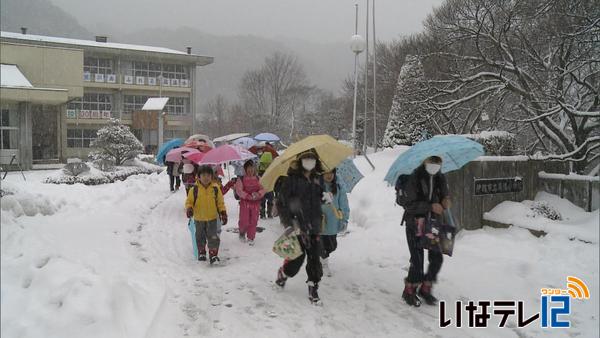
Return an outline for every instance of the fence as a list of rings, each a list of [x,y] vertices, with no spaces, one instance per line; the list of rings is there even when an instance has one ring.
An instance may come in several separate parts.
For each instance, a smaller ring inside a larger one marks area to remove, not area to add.
[[[568,174],[568,163],[556,161],[539,161],[531,160],[525,156],[483,156],[471,162],[460,170],[447,174],[453,206],[453,214],[460,228],[470,230],[481,228],[483,223],[483,213],[489,211],[504,200],[519,202],[528,199],[533,199],[539,190],[543,189],[538,173],[543,171],[561,174]],[[570,192],[579,188],[574,185],[572,189],[564,190]]]
[[[540,188],[546,191],[567,199],[576,205],[588,211],[594,210],[600,208],[599,194],[600,196],[600,177],[596,176],[587,176],[571,174],[567,175],[562,174],[548,173],[543,171],[538,174],[540,184]]]

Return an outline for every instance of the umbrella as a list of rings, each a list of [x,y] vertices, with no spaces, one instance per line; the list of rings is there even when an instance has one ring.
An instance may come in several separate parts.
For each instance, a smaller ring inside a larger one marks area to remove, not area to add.
[[[280,141],[280,139],[277,135],[270,133],[260,133],[253,138],[258,141],[275,142]]]
[[[204,156],[200,162],[200,164],[205,164],[216,165],[226,163],[233,161],[244,161],[249,159],[256,158],[256,155],[252,153],[246,149],[240,146],[236,145],[222,145],[207,152]]]
[[[442,158],[443,162],[441,170],[444,173],[459,169],[472,160],[484,154],[483,146],[476,142],[465,137],[456,135],[444,135],[442,136],[436,136],[428,140],[420,142],[414,145],[408,150],[401,154],[394,162],[386,174],[385,179],[389,184],[394,185],[399,176],[403,174],[411,174],[416,168],[420,166],[425,159],[431,156],[438,156]]]
[[[242,137],[233,141],[232,144],[240,145],[241,146],[245,148],[250,148],[256,144],[257,142],[253,139],[249,137]]]
[[[197,164],[199,163],[206,153],[200,152],[187,152],[183,154],[183,158],[184,157],[193,162]]]
[[[194,148],[201,151],[202,152],[206,152],[213,148],[207,143],[202,140],[200,141],[192,140],[182,145],[185,147]]]
[[[166,161],[175,162],[181,162],[182,160],[182,154],[185,152],[193,153],[197,153],[200,151],[194,148],[185,147],[181,147],[179,148],[175,148],[169,151],[166,155]]]
[[[177,147],[179,147],[183,145],[183,139],[177,138],[176,138],[164,143],[163,144],[157,153],[156,158],[156,159],[159,164],[163,164],[163,159],[169,151]]]
[[[273,159],[279,156],[279,155],[275,148],[274,148],[270,145],[266,145],[262,146],[258,145],[256,145],[251,147],[247,150],[255,154],[257,154],[259,148],[262,148],[263,152],[269,152],[273,155],[272,156]]]
[[[288,168],[291,162],[296,159],[297,155],[303,152],[313,149],[317,152],[322,166],[326,170],[331,170],[348,157],[353,154],[353,149],[340,143],[328,135],[313,135],[290,145],[285,152],[276,158],[267,169],[260,182],[267,191],[272,190],[277,179],[281,176],[287,175]]]
[[[250,135],[249,133],[233,133],[235,134],[231,134],[223,136],[213,139],[213,142],[228,142],[233,141],[240,138]]]
[[[191,136],[184,142],[187,143],[194,141],[203,141],[207,143],[211,148],[215,148],[214,144],[208,136],[203,134],[195,134]]]
[[[351,159],[346,159],[339,164],[336,168],[336,178],[339,185],[347,192],[351,192],[357,183],[364,177]]]

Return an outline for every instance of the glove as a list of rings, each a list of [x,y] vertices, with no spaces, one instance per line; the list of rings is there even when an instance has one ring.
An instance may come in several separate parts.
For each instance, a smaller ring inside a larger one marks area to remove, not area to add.
[[[333,201],[333,196],[331,192],[323,192],[322,199],[326,204],[331,204]]]
[[[186,211],[186,215],[188,219],[189,218],[193,217],[193,210],[192,208],[188,208]]]
[[[220,217],[222,225],[226,225],[228,220],[228,217],[226,212],[224,210],[222,213],[221,211]]]

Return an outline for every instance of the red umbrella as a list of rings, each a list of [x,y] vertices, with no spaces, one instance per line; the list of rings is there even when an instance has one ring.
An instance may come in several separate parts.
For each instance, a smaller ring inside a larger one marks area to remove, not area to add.
[[[192,153],[184,153],[183,156],[189,160],[197,164],[201,161],[205,154],[206,153],[200,152],[194,152]]]

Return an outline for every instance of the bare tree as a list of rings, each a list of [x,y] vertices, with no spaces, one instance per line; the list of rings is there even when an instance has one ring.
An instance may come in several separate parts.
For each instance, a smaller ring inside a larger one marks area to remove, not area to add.
[[[218,136],[222,135],[226,133],[227,119],[228,121],[229,102],[228,104],[227,100],[220,94],[208,101],[206,109],[209,125],[211,132]]]
[[[427,99],[440,120],[450,121],[456,116],[462,116],[467,123],[477,123],[482,113],[491,107],[501,110],[503,120],[529,125],[535,132],[541,145],[556,154],[548,157],[574,161],[576,171],[582,172],[587,163],[599,157],[594,151],[600,147],[598,128],[600,124],[600,7],[591,0],[536,0],[532,1],[450,0],[426,21],[427,33],[444,46],[430,57],[446,60],[448,67],[431,83],[436,92]]]

